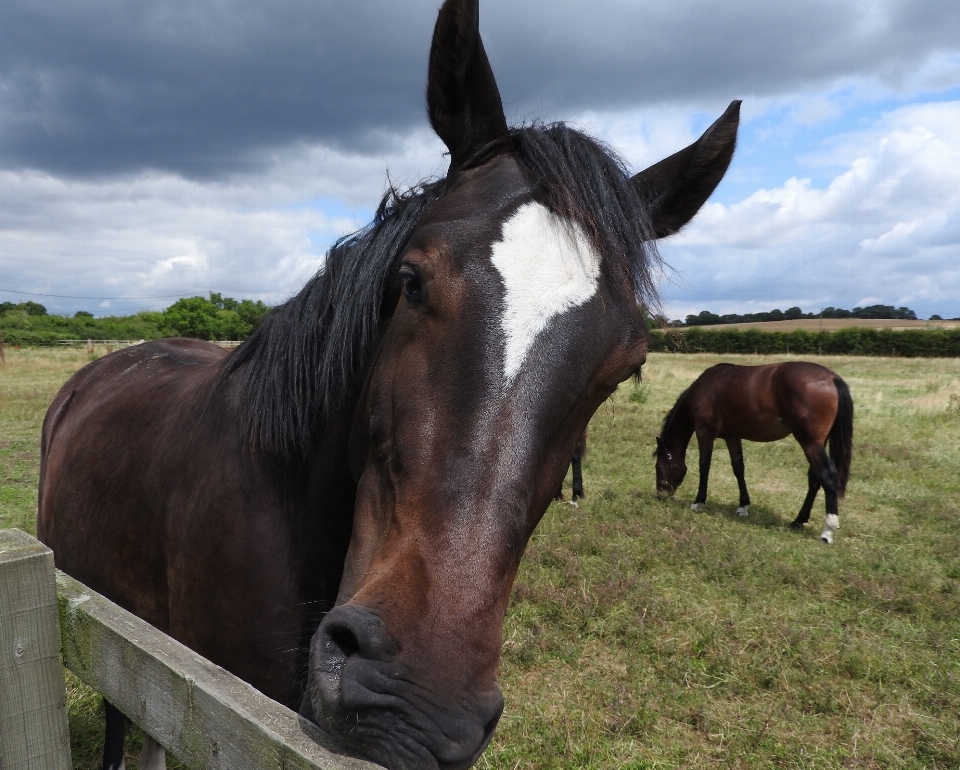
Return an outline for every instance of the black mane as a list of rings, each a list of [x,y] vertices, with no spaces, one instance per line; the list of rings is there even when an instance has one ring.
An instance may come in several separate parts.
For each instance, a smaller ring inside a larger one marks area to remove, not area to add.
[[[242,377],[240,427],[254,446],[287,461],[302,461],[310,450],[318,431],[332,415],[354,403],[380,341],[382,304],[394,262],[425,211],[444,193],[445,179],[423,183],[401,193],[391,187],[383,198],[371,225],[337,241],[328,253],[323,267],[296,296],[274,309],[250,338],[230,356],[223,378]],[[559,124],[525,126],[511,130],[514,153],[537,198],[556,213],[580,223],[604,257],[604,269],[609,277],[629,282],[639,302],[656,309],[659,301],[652,274],[660,263],[649,225],[647,210],[622,161],[608,147],[570,127]]]
[[[680,394],[674,404],[666,415],[662,424],[659,436],[662,438],[665,434],[669,426],[673,420],[681,403],[688,392],[690,388],[687,388]]]

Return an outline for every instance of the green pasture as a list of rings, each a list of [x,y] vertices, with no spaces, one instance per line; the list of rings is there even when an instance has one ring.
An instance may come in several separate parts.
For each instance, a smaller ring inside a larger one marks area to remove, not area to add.
[[[651,453],[661,420],[676,397],[704,368],[721,360],[755,364],[788,357],[652,354],[640,385],[628,381],[594,417],[584,470],[587,499],[577,508],[552,504],[526,550],[505,625],[501,681],[507,705],[494,741],[477,765],[482,768],[959,768],[960,753],[960,359],[817,357],[849,383],[856,407],[853,472],[835,544],[827,546],[817,540],[823,521],[822,497],[804,534],[787,529],[804,498],[807,468],[793,439],[767,445],[745,444],[747,480],[753,501],[749,519],[736,517],[737,490],[722,443],[716,447],[707,513],[689,511],[696,487],[695,451],[689,458],[691,471],[675,499],[661,503],[655,496]],[[91,355],[74,351],[7,350],[6,365],[0,365],[0,526],[34,530],[39,433],[44,410],[59,385]],[[71,679],[70,714],[77,768],[95,768],[101,719],[96,695]]]

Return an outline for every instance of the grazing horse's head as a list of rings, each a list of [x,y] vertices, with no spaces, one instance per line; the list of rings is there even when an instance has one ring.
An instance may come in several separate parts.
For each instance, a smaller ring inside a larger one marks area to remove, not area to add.
[[[525,545],[560,484],[576,441],[592,414],[623,380],[639,372],[647,351],[647,331],[639,299],[652,299],[652,240],[674,232],[693,216],[722,177],[732,155],[737,125],[737,102],[697,143],[631,179],[602,147],[565,126],[509,130],[479,34],[477,0],[447,0],[439,14],[431,54],[427,94],[430,122],[451,153],[450,170],[395,257],[384,296],[382,337],[358,401],[350,445],[350,466],[357,482],[353,529],[336,607],[327,614],[312,641],[307,703],[318,723],[340,742],[391,768],[466,768],[475,761],[491,737],[504,704],[497,683],[502,626],[511,586]]]
[[[656,485],[657,497],[662,498],[672,496],[682,482],[687,472],[687,468],[683,451],[668,449],[661,437],[657,437],[657,446],[653,454],[656,459]]]

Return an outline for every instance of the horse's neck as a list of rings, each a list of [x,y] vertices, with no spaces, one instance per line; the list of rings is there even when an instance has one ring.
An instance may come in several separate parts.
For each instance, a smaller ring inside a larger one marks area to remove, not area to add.
[[[663,432],[662,440],[669,451],[684,457],[694,430],[694,423],[687,404],[687,399],[685,398],[677,404],[670,419]]]

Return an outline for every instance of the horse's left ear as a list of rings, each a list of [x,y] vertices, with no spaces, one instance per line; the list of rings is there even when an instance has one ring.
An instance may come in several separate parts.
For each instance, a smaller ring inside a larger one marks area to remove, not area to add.
[[[635,175],[633,180],[641,194],[648,202],[654,239],[673,234],[690,221],[712,193],[726,172],[735,150],[741,101],[732,101],[722,116],[707,129],[697,142]]]
[[[509,134],[499,92],[479,34],[479,0],[446,0],[441,8],[435,28],[430,56],[427,90],[427,107],[431,125],[452,154],[450,172],[481,163],[510,146]]]

